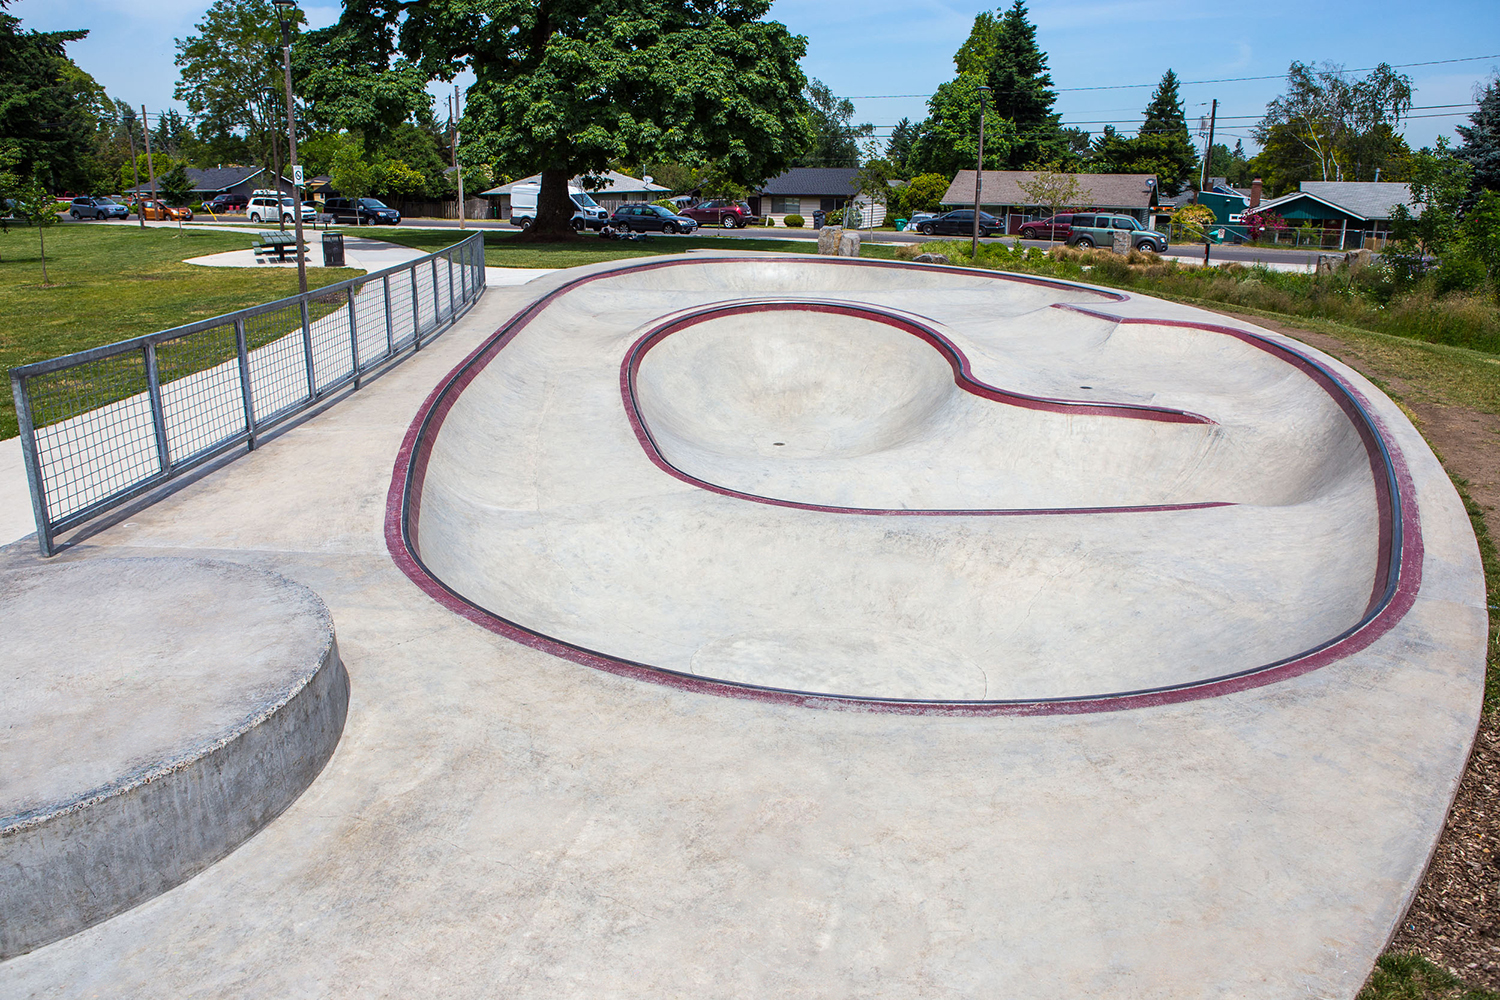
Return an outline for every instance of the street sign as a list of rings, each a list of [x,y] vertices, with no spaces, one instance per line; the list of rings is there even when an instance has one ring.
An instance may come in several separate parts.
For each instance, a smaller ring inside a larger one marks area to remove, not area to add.
[[[293,180],[295,185],[301,187],[304,182],[304,175],[303,166],[299,164],[293,167]]]

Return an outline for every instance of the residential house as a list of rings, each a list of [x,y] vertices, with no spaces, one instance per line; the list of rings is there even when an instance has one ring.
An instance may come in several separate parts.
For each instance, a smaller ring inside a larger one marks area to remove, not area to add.
[[[855,179],[859,172],[856,168],[818,168],[800,167],[791,169],[766,182],[757,193],[748,199],[752,212],[759,216],[769,217],[775,224],[783,225],[786,215],[800,215],[810,227],[815,210],[827,213],[842,208],[852,200],[861,210],[861,226],[878,226],[884,223],[886,204],[876,202],[867,194],[857,195]]]
[[[1151,174],[1073,174],[1079,193],[1071,204],[1055,206],[1057,210],[1070,209],[1107,212],[1132,216],[1146,226],[1151,225],[1151,215],[1158,202],[1157,178]],[[1049,206],[1035,204],[1037,200],[1022,187],[1038,175],[1032,171],[986,171],[982,173],[980,199],[982,211],[1006,220],[1006,233],[1016,234],[1023,223],[1048,216]],[[972,207],[975,200],[975,170],[959,170],[941,201],[944,210]]]
[[[1376,247],[1389,237],[1391,213],[1396,205],[1412,205],[1412,193],[1406,184],[1390,182],[1302,181],[1299,190],[1259,204],[1261,209],[1273,211],[1292,226],[1315,230],[1317,246],[1329,249],[1345,249],[1361,246]],[[1305,242],[1298,233],[1278,236],[1283,241]],[[1420,206],[1415,206],[1413,214],[1420,214]]]

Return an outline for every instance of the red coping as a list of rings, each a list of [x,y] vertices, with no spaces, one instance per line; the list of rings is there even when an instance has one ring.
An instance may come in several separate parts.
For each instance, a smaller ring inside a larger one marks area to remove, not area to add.
[[[725,260],[669,260],[612,269],[571,281],[529,306],[478,347],[428,395],[409,428],[394,465],[385,518],[386,545],[395,563],[423,591],[458,616],[517,642],[594,669],[691,692],[803,707],[851,711],[950,716],[1023,716],[1084,714],[1176,704],[1249,690],[1312,672],[1364,649],[1395,626],[1413,606],[1422,578],[1423,545],[1414,484],[1404,457],[1358,390],[1328,369],[1283,344],[1243,330],[1197,322],[1124,318],[1068,304],[1055,305],[1118,323],[1170,326],[1232,336],[1295,365],[1329,393],[1355,424],[1370,455],[1380,522],[1380,567],[1367,614],[1359,624],[1324,645],[1283,660],[1216,678],[1150,689],[1093,696],[997,701],[932,701],[849,697],[778,689],[711,679],[615,657],[533,631],[474,604],[438,580],[422,563],[413,530],[420,517],[421,493],[432,444],[455,400],[497,353],[551,302],[583,284],[624,273]],[[790,258],[800,263],[918,268],[975,275],[966,269],[828,258]],[[1124,302],[1128,297],[1035,277],[986,273],[987,278],[1093,292],[1101,299]],[[1390,556],[1394,547],[1400,555],[1395,580],[1390,580]],[[1399,523],[1390,516],[1397,505],[1400,509]],[[967,375],[962,364],[955,376]]]

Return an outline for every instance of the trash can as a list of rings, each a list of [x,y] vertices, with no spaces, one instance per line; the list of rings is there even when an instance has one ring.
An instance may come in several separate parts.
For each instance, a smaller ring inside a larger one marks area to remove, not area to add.
[[[325,267],[345,267],[345,257],[343,235],[341,231],[325,230],[322,235],[322,244],[323,262]]]
[[[907,219],[898,218],[894,220],[895,227],[897,231],[904,231],[908,222]]]
[[[823,229],[825,224],[826,213],[821,209],[813,211],[812,215],[813,225],[813,229]]]

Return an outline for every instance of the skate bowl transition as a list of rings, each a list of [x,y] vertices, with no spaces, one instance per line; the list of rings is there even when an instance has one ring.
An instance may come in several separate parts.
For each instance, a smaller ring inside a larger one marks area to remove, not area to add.
[[[956,714],[1027,714],[1113,710],[1209,697],[1300,676],[1365,647],[1402,619],[1421,584],[1422,531],[1406,461],[1352,385],[1287,342],[1198,321],[1142,316],[1139,307],[1175,308],[1087,287],[954,268],[816,259],[676,260],[594,273],[560,286],[517,316],[436,388],[409,433],[392,486],[387,543],[404,570],[433,596],[486,627],[582,664],[689,689],[810,705]]]

